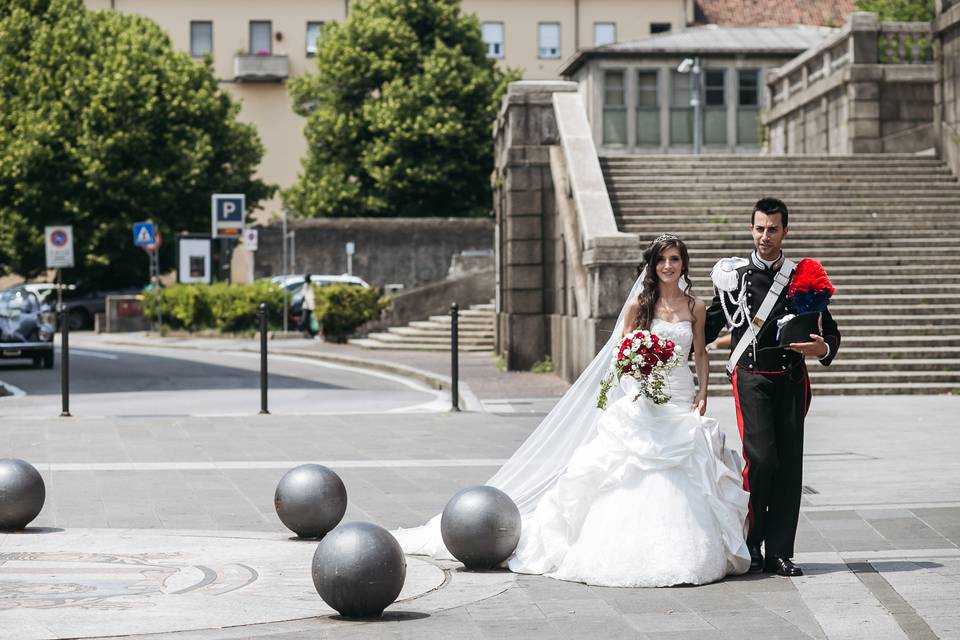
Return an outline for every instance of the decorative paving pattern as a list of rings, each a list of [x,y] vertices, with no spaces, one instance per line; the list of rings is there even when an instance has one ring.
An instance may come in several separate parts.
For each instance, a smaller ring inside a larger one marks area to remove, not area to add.
[[[0,535],[0,637],[24,640],[156,633],[248,625],[328,615],[334,613],[315,593],[309,570],[316,543],[292,540],[277,534],[111,530],[88,529]],[[397,605],[443,586],[448,576],[439,567],[418,558],[408,558],[407,579]]]

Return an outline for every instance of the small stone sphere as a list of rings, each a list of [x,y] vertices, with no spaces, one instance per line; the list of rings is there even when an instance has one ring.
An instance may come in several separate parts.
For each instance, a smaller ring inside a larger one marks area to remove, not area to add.
[[[41,511],[45,501],[45,485],[42,477],[34,466],[22,459],[8,458],[0,460],[0,530],[10,531],[21,530],[34,520]]]
[[[509,496],[501,490],[488,486],[476,486],[462,490],[451,498],[444,509],[441,519],[441,533],[444,544],[453,556],[459,560],[469,569],[488,569],[498,566],[514,552],[519,542],[521,530],[521,516],[518,508]]]
[[[317,592],[325,602],[343,616],[355,618],[379,617],[385,608],[394,602],[402,590],[406,574],[406,561],[401,547],[392,534],[383,528],[369,522],[350,522],[335,528],[319,543],[312,560],[312,578]]]
[[[300,537],[309,538],[322,537],[335,527],[343,518],[347,505],[347,493],[341,478],[329,468],[318,464],[304,464],[289,470],[278,483],[275,493],[275,508],[282,523]]]

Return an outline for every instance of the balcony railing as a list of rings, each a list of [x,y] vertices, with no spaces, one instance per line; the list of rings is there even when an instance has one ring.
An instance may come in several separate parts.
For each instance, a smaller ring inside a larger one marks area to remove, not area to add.
[[[235,72],[234,79],[238,82],[283,82],[289,75],[289,60],[287,55],[237,54],[234,61]]]

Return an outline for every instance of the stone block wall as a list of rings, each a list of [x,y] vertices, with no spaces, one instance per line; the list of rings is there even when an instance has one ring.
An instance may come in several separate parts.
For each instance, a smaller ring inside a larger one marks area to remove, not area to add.
[[[955,175],[960,175],[960,3],[937,1],[938,14],[934,24],[936,35],[934,42],[934,52],[936,67],[936,80],[933,99],[934,103],[935,133],[938,155],[949,163]]]
[[[352,262],[352,272],[375,286],[398,283],[407,289],[445,280],[449,273],[454,256],[466,251],[492,251],[494,243],[494,227],[492,218],[342,218],[299,220],[290,222],[287,228],[295,233],[295,254],[291,264],[291,273],[340,274],[346,272],[347,262],[345,248],[346,242],[355,242],[355,252]],[[281,225],[276,223],[259,227],[259,248],[255,256],[255,277],[260,278],[282,273]]]

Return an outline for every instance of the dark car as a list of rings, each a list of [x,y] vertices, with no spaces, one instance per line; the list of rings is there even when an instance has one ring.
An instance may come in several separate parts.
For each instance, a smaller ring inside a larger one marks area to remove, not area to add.
[[[74,285],[64,285],[63,300],[67,308],[70,331],[94,328],[94,319],[97,314],[105,312],[105,300],[108,295],[129,295],[141,293],[142,289],[138,287],[130,287],[108,291],[78,287]],[[36,294],[42,302],[50,306],[51,310],[55,311],[57,304],[57,285],[52,283],[27,283],[22,286]]]
[[[52,368],[54,360],[53,327],[44,322],[43,314],[47,309],[35,294],[22,286],[0,291],[0,358],[4,359],[19,358],[32,360],[35,366],[42,366],[46,368]]]

